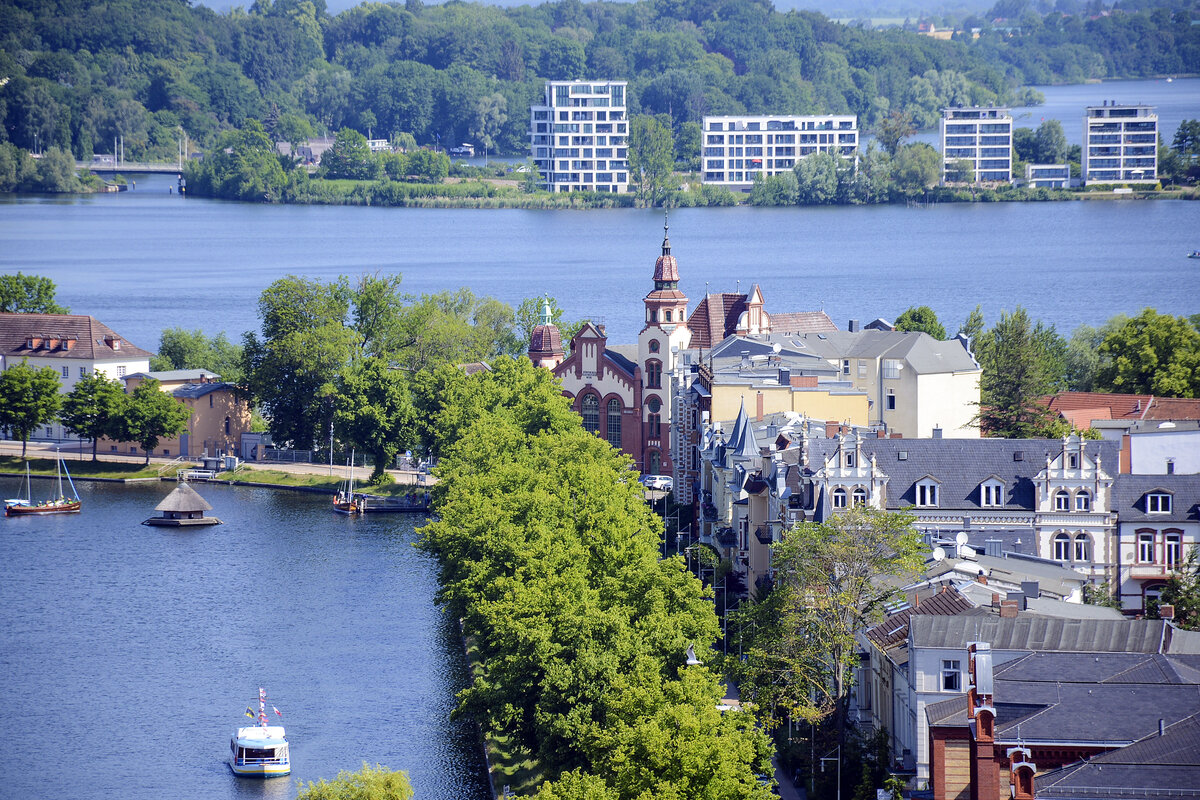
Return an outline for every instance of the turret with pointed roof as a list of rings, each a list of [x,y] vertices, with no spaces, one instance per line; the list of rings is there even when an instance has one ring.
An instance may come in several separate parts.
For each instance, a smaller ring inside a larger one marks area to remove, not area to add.
[[[680,278],[677,261],[671,252],[671,245],[669,239],[669,226],[664,220],[664,236],[661,254],[656,261],[653,275],[654,289],[645,297],[646,319],[646,326],[669,326],[682,325],[686,320],[688,299],[678,288]]]
[[[560,331],[553,322],[549,299],[544,297],[542,304],[539,324],[534,327],[531,333],[528,354],[531,360],[535,365],[552,369],[564,361],[564,352]]]

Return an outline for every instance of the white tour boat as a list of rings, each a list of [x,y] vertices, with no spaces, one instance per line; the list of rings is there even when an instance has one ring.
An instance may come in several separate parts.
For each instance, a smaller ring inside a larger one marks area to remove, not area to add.
[[[290,771],[290,755],[284,727],[268,725],[265,689],[259,688],[259,700],[258,725],[238,728],[231,739],[229,764],[232,771],[239,776],[268,778],[288,775]],[[248,717],[256,716],[249,706],[245,712]],[[273,705],[272,710],[279,716],[283,716]]]

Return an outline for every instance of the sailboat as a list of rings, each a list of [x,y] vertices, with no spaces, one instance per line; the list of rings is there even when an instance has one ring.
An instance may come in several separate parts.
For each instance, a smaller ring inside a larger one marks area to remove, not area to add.
[[[333,498],[333,510],[337,513],[352,515],[357,515],[365,513],[366,505],[364,498],[355,496],[354,485],[354,458],[353,453],[349,463],[349,473],[347,479]]]
[[[51,514],[79,513],[81,509],[81,502],[66,465],[60,453],[56,453],[57,492],[54,497],[35,504],[32,500],[28,462],[26,466],[26,490],[25,497],[5,500],[5,516],[43,515]],[[64,473],[70,486],[71,498],[65,494],[63,484]]]

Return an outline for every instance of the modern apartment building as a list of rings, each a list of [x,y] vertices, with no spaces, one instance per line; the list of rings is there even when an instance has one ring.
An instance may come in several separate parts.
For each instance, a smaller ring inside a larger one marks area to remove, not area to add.
[[[1081,167],[1084,185],[1111,183],[1129,183],[1152,184],[1157,183],[1157,152],[1158,118],[1154,107],[1143,105],[1120,105],[1106,103],[1101,106],[1090,106],[1086,109]]]
[[[552,192],[589,191],[625,193],[630,190],[627,158],[628,124],[626,91],[627,81],[578,81],[546,81],[544,104],[531,106],[531,143],[532,157],[543,177],[543,187]]]
[[[998,107],[952,107],[944,109],[940,124],[943,159],[942,182],[962,181],[962,177],[958,174],[958,162],[965,160],[971,164],[973,171],[973,182],[1010,182],[1012,178],[1012,143],[1013,121],[1009,109]]]
[[[1041,188],[1068,188],[1071,184],[1070,167],[1066,164],[1039,164],[1027,163],[1025,167],[1025,180],[1030,187]]]
[[[703,183],[724,186],[731,189],[746,191],[752,186],[755,175],[772,176],[791,170],[799,159],[816,152],[830,152],[851,157],[857,152],[859,136],[856,115],[794,116],[761,116],[705,116],[703,123],[704,141],[702,155]]]

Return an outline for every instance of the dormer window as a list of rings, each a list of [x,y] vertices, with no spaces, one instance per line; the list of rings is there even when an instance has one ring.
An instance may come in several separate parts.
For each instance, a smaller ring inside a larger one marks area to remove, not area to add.
[[[931,480],[926,480],[917,484],[916,489],[916,505],[920,507],[935,507],[939,505],[938,488],[938,484]]]
[[[987,507],[998,507],[1003,505],[1004,484],[998,481],[988,481],[981,485],[981,505]]]
[[[1059,490],[1054,497],[1054,511],[1070,511],[1070,494],[1065,490]]]
[[[1171,504],[1172,499],[1170,494],[1165,492],[1149,492],[1146,496],[1146,509],[1147,513],[1170,513],[1172,509]]]

